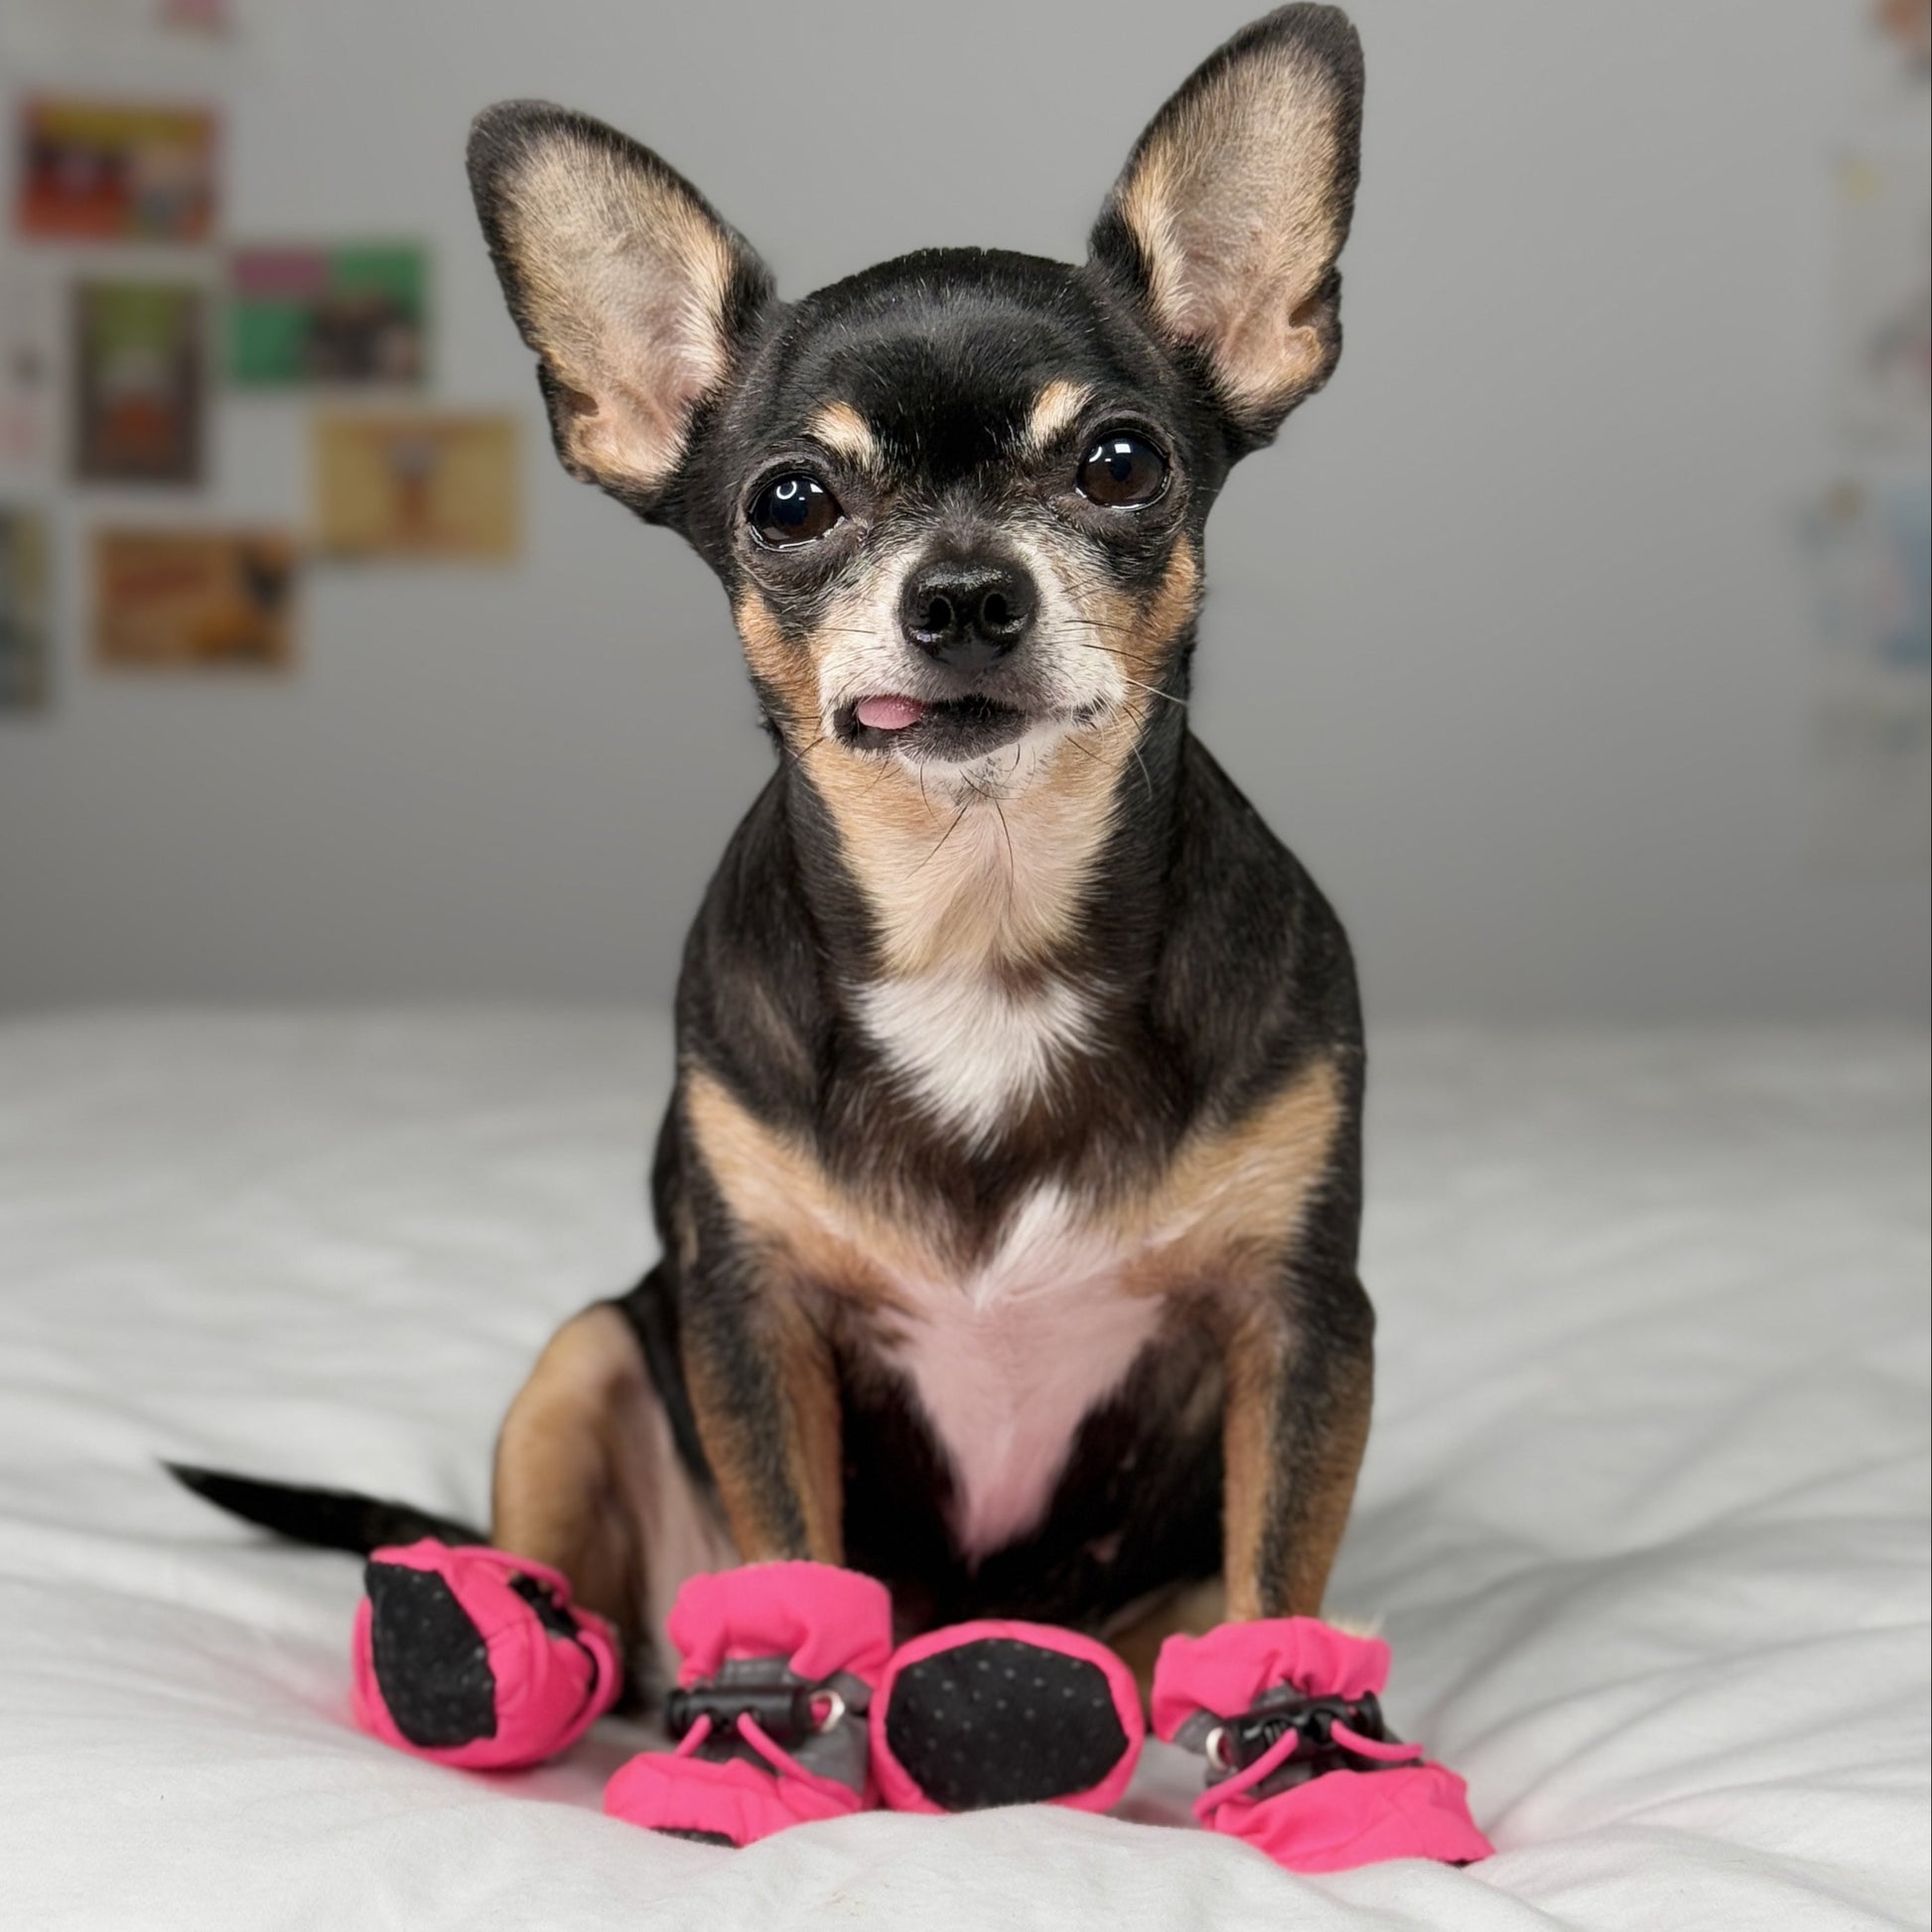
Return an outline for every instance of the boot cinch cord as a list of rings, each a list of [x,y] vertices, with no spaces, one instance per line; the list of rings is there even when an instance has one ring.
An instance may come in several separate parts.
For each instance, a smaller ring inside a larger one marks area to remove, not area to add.
[[[814,1784],[832,1784],[799,1763],[785,1747],[834,1730],[849,1713],[845,1697],[828,1686],[726,1687],[704,1684],[672,1692],[665,1701],[665,1726],[675,1741],[674,1756],[683,1757],[700,1753],[708,1741],[716,1745],[737,1739],[775,1772],[795,1776]]]
[[[1203,1747],[1213,1780],[1193,1805],[1194,1817],[1205,1826],[1220,1806],[1266,1782],[1299,1754],[1306,1756],[1308,1779],[1335,1769],[1370,1771],[1423,1761],[1424,1746],[1388,1737],[1378,1700],[1371,1693],[1354,1700],[1335,1697],[1312,1698],[1289,1691],[1263,1701],[1243,1716],[1216,1725],[1205,1737]]]

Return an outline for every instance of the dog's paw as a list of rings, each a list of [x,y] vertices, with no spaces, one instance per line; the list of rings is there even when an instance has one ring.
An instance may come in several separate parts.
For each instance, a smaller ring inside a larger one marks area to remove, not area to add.
[[[403,1750],[471,1768],[508,1768],[538,1763],[567,1747],[615,1701],[621,1679],[612,1632],[600,1617],[571,1603],[568,1583],[556,1572],[496,1550],[427,1541],[372,1552],[365,1573],[365,1599],[357,1611],[352,1648],[355,1717],[367,1731]]]
[[[889,1667],[873,1711],[874,1764],[885,1802],[898,1811],[961,1812],[1022,1803],[1049,1803],[1104,1811],[1125,1791],[1139,1756],[1146,1729],[1132,1671],[1112,1650],[1092,1639],[1049,1626],[1012,1621],[982,1621],[932,1632],[901,1646]]]
[[[640,1753],[618,1770],[604,1793],[606,1813],[651,1830],[699,1842],[743,1846],[792,1825],[849,1815],[877,1802],[868,1751],[867,1712],[892,1646],[890,1596],[882,1584],[854,1572],[809,1562],[759,1564],[694,1578],[684,1585],[666,1631],[681,1660],[677,1687],[665,1701],[665,1722],[677,1743],[672,1750]]]
[[[1171,1637],[1157,1664],[1153,1710],[1157,1734],[1203,1753],[1208,1784],[1193,1809],[1201,1824],[1256,1846],[1290,1870],[1332,1871],[1393,1859],[1420,1858],[1460,1864],[1487,1858],[1492,1849],[1471,1818],[1463,1780],[1388,1730],[1378,1701],[1390,1668],[1388,1644],[1311,1618],[1280,1618],[1225,1625],[1201,1637]]]

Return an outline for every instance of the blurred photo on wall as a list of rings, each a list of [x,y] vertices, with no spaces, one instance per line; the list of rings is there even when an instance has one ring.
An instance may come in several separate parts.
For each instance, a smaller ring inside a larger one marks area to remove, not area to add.
[[[254,246],[235,250],[229,261],[227,305],[227,377],[238,386],[281,389],[309,384],[410,384],[422,381],[427,365],[427,265],[425,249],[406,243],[343,246]]]
[[[215,216],[216,119],[207,109],[36,95],[20,106],[17,222],[22,233],[40,239],[202,242],[211,234]]]
[[[192,283],[80,282],[73,290],[71,343],[74,436],[73,471],[76,482],[198,484],[203,480],[205,453],[205,298]]]
[[[47,520],[42,510],[0,503],[0,712],[36,710],[47,703],[50,681],[49,569]]]
[[[294,659],[295,543],[285,532],[249,530],[104,530],[96,534],[93,556],[96,663],[113,670],[288,670]]]
[[[516,552],[518,533],[515,422],[509,415],[423,413],[390,416],[331,415],[317,419],[314,450],[318,548],[326,555],[346,558],[508,558]]]
[[[0,255],[0,475],[38,474],[50,460],[55,437],[55,386],[57,302],[56,285],[42,263]]]

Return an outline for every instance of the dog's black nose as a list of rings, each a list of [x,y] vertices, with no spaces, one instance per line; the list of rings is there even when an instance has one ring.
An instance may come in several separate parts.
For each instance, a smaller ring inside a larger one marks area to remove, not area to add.
[[[901,621],[907,639],[948,667],[963,671],[983,670],[1018,646],[1033,625],[1037,604],[1036,588],[1030,574],[1018,564],[978,559],[934,561],[912,572],[901,599]]]

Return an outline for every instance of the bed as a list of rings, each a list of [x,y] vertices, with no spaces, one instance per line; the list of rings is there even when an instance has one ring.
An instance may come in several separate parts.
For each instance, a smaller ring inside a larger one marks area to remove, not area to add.
[[[519,1776],[463,1775],[390,1753],[349,1726],[345,1643],[359,1580],[350,1559],[278,1546],[168,1485],[159,1455],[393,1493],[462,1516],[482,1513],[492,1428],[548,1329],[590,1298],[628,1285],[649,1250],[640,1173],[670,1064],[667,1027],[653,1015],[476,1012],[318,1017],[91,1015],[0,1025],[0,1925],[50,1932],[134,1928],[847,1927],[1388,1928],[1712,1932],[1925,1926],[1928,1918],[1928,1049],[1921,1033],[1502,1035],[1387,1032],[1376,1043],[1365,1271],[1382,1313],[1378,1418],[1330,1607],[1379,1620],[1395,1646],[1391,1717],[1464,1773],[1499,1856],[1466,1871],[1404,1863],[1304,1880],[1185,1825],[1193,1762],[1156,1746],[1118,1818],[1027,1809],[946,1820],[871,1814],[732,1852],[651,1837],[599,1814],[601,1782],[648,1733],[609,1723],[560,1764]]]

